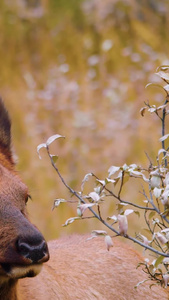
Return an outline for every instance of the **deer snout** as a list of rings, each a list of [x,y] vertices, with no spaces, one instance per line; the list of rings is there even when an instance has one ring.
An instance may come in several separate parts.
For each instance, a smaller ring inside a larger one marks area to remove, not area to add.
[[[30,236],[25,238],[22,237],[18,238],[17,243],[16,241],[16,246],[18,254],[22,256],[27,263],[32,263],[36,264],[37,263],[42,263],[48,261],[49,257],[49,253],[47,244],[46,242],[41,235],[39,236],[34,237]]]

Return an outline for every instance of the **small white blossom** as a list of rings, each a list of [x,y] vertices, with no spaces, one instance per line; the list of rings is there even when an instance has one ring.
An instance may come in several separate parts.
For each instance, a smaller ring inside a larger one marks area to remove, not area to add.
[[[112,246],[113,248],[113,243],[112,238],[108,235],[105,236],[105,241],[108,252]]]
[[[119,229],[119,233],[122,235],[126,235],[127,233],[128,227],[128,223],[126,215],[118,215],[117,219],[118,218]]]
[[[165,288],[167,288],[169,280],[169,274],[164,274],[163,277],[164,284]]]
[[[152,189],[156,187],[156,188],[160,188],[161,183],[161,179],[160,176],[152,176],[150,180],[151,187]]]

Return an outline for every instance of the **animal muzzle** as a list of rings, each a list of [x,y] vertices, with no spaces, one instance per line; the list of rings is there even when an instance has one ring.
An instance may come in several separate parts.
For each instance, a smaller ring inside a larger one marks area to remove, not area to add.
[[[33,236],[22,237],[18,238],[16,242],[16,250],[19,255],[21,259],[26,264],[32,264],[43,263],[49,260],[49,253],[47,244],[46,242],[40,234],[36,236],[31,237]]]
[[[8,246],[3,259],[0,258],[0,278],[5,277],[15,278],[32,277],[37,275],[40,271],[43,263],[49,260],[49,254],[48,247],[46,242],[41,234],[37,232],[35,235],[26,235],[25,237],[21,236],[17,238],[17,240],[13,243],[8,245]]]

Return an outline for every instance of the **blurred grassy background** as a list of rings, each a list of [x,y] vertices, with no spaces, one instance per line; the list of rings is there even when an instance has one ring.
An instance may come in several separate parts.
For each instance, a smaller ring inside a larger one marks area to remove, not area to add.
[[[10,113],[13,123],[13,144],[19,158],[18,163],[18,170],[22,172],[22,177],[29,187],[33,200],[28,206],[30,213],[30,217],[38,226],[49,240],[64,233],[77,232],[84,232],[101,227],[90,221],[76,223],[66,228],[61,226],[68,218],[76,215],[76,208],[71,206],[63,205],[51,212],[54,198],[71,198],[55,174],[44,151],[40,151],[43,158],[39,160],[36,151],[37,145],[46,141],[49,136],[58,133],[66,136],[66,140],[56,142],[52,147],[52,153],[59,155],[58,165],[63,176],[72,187],[79,190],[81,182],[85,174],[92,171],[103,180],[107,174],[107,169],[112,165],[122,165],[128,163],[148,164],[144,151],[148,152],[151,157],[155,158],[156,150],[161,147],[157,139],[161,136],[159,124],[155,117],[141,117],[139,111],[145,100],[149,99],[151,103],[162,104],[163,97],[158,90],[145,90],[145,85],[149,82],[158,81],[157,76],[153,75],[157,67],[162,64],[169,64],[168,54],[169,34],[168,36],[169,21],[168,17],[169,7],[169,1],[134,0],[1,0],[0,5],[0,91]],[[139,198],[137,186],[129,185],[125,187],[125,194],[126,200],[134,200]],[[113,199],[104,211],[109,215],[113,215],[114,203]]]

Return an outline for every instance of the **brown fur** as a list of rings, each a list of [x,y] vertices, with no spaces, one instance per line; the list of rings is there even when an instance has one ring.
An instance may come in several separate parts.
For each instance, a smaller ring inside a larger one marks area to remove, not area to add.
[[[114,242],[114,246],[109,252],[107,251],[102,238],[98,238],[91,240],[87,240],[87,236],[74,236],[63,238],[49,243],[49,249],[51,257],[50,261],[44,264],[42,271],[36,278],[27,278],[23,279],[19,282],[21,291],[21,296],[19,300],[31,299],[36,300],[42,299],[49,300],[73,300],[77,299],[94,300],[143,300],[141,299],[151,300],[168,299],[168,293],[162,287],[158,286],[150,288],[150,282],[140,285],[137,290],[134,288],[136,284],[146,278],[146,274],[140,268],[136,269],[137,264],[142,260],[141,256],[130,247],[117,241]]]
[[[68,238],[64,238],[49,243],[49,248],[51,256],[51,260],[43,266],[42,272],[37,276],[33,278],[26,278],[29,276],[34,276],[39,273],[42,263],[47,261],[49,257],[45,242],[39,231],[28,221],[25,203],[28,195],[28,190],[15,171],[11,151],[10,123],[9,118],[1,100],[0,103],[0,300],[74,300],[78,299],[91,300],[111,300],[115,299],[124,300],[142,300],[140,299],[153,300],[159,299],[168,300],[168,292],[161,287],[153,287],[151,290],[148,283],[139,286],[137,290],[134,288],[136,284],[146,278],[146,274],[140,269],[136,269],[137,264],[142,260],[139,254],[128,246],[117,241],[114,242],[114,247],[108,252],[105,247],[103,239],[99,238],[91,240],[87,240],[87,236],[73,236]]]
[[[30,223],[27,217],[26,207],[26,203],[28,195],[28,189],[24,183],[21,180],[14,168],[11,149],[10,122],[7,112],[3,104],[2,100],[0,100],[0,300],[18,300],[16,287],[18,279],[27,276],[34,276],[39,273],[42,263],[48,260],[49,256],[47,246],[42,235],[37,229],[37,228]]]

